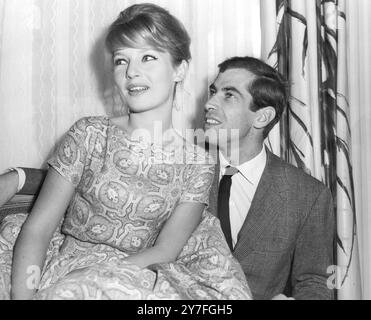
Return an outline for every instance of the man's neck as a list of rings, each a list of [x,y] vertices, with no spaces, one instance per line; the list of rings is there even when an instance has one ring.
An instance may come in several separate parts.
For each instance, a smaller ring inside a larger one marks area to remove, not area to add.
[[[240,165],[256,157],[262,150],[264,146],[263,141],[249,141],[249,143],[240,143],[236,145],[230,144],[229,154],[227,150],[221,148],[219,149],[225,158],[231,165],[236,166]]]

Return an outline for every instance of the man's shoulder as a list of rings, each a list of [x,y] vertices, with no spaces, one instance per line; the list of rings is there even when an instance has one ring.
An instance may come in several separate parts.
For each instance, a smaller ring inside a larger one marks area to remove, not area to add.
[[[269,157],[269,161],[271,165],[271,170],[277,170],[281,171],[287,181],[288,185],[292,185],[292,188],[322,190],[327,188],[321,181],[311,175],[303,169],[295,166],[289,163],[283,159],[277,156],[270,152]]]

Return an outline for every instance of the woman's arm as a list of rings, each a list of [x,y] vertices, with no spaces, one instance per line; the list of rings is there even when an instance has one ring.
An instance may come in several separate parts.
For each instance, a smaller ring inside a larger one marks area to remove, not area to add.
[[[67,208],[75,189],[73,185],[65,179],[52,168],[50,168],[39,195],[29,216],[22,228],[15,245],[13,257],[12,276],[12,286],[11,295],[12,299],[30,299],[36,291],[43,266],[47,249],[51,239],[63,216]]]
[[[183,202],[177,206],[172,215],[165,224],[158,237],[153,247],[147,249],[137,254],[128,257],[127,260],[128,261],[142,268],[143,268],[155,263],[164,263],[174,261],[177,257],[190,237],[193,232],[201,221],[201,218],[205,205],[200,203]]]

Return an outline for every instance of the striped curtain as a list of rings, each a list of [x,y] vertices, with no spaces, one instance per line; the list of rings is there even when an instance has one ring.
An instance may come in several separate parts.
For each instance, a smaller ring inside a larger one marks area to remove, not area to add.
[[[280,155],[289,162],[301,168],[327,185],[333,193],[337,221],[337,237],[335,246],[336,266],[329,266],[328,271],[329,276],[328,285],[337,290],[338,299],[360,299],[359,262],[356,229],[356,219],[351,154],[351,132],[349,117],[351,107],[348,102],[347,52],[345,0],[262,0],[262,14],[272,15],[272,8],[276,8],[276,22],[274,26],[276,35],[275,41],[268,40],[262,51],[264,58],[279,69],[287,77],[291,100],[280,124]],[[266,24],[261,27],[267,30],[273,27]],[[269,43],[271,50],[267,50]]]

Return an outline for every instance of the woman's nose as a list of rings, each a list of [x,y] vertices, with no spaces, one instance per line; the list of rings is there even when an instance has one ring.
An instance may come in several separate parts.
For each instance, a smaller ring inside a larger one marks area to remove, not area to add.
[[[138,64],[134,62],[130,62],[127,67],[126,72],[126,76],[128,79],[132,79],[138,76],[139,76],[139,68]]]

